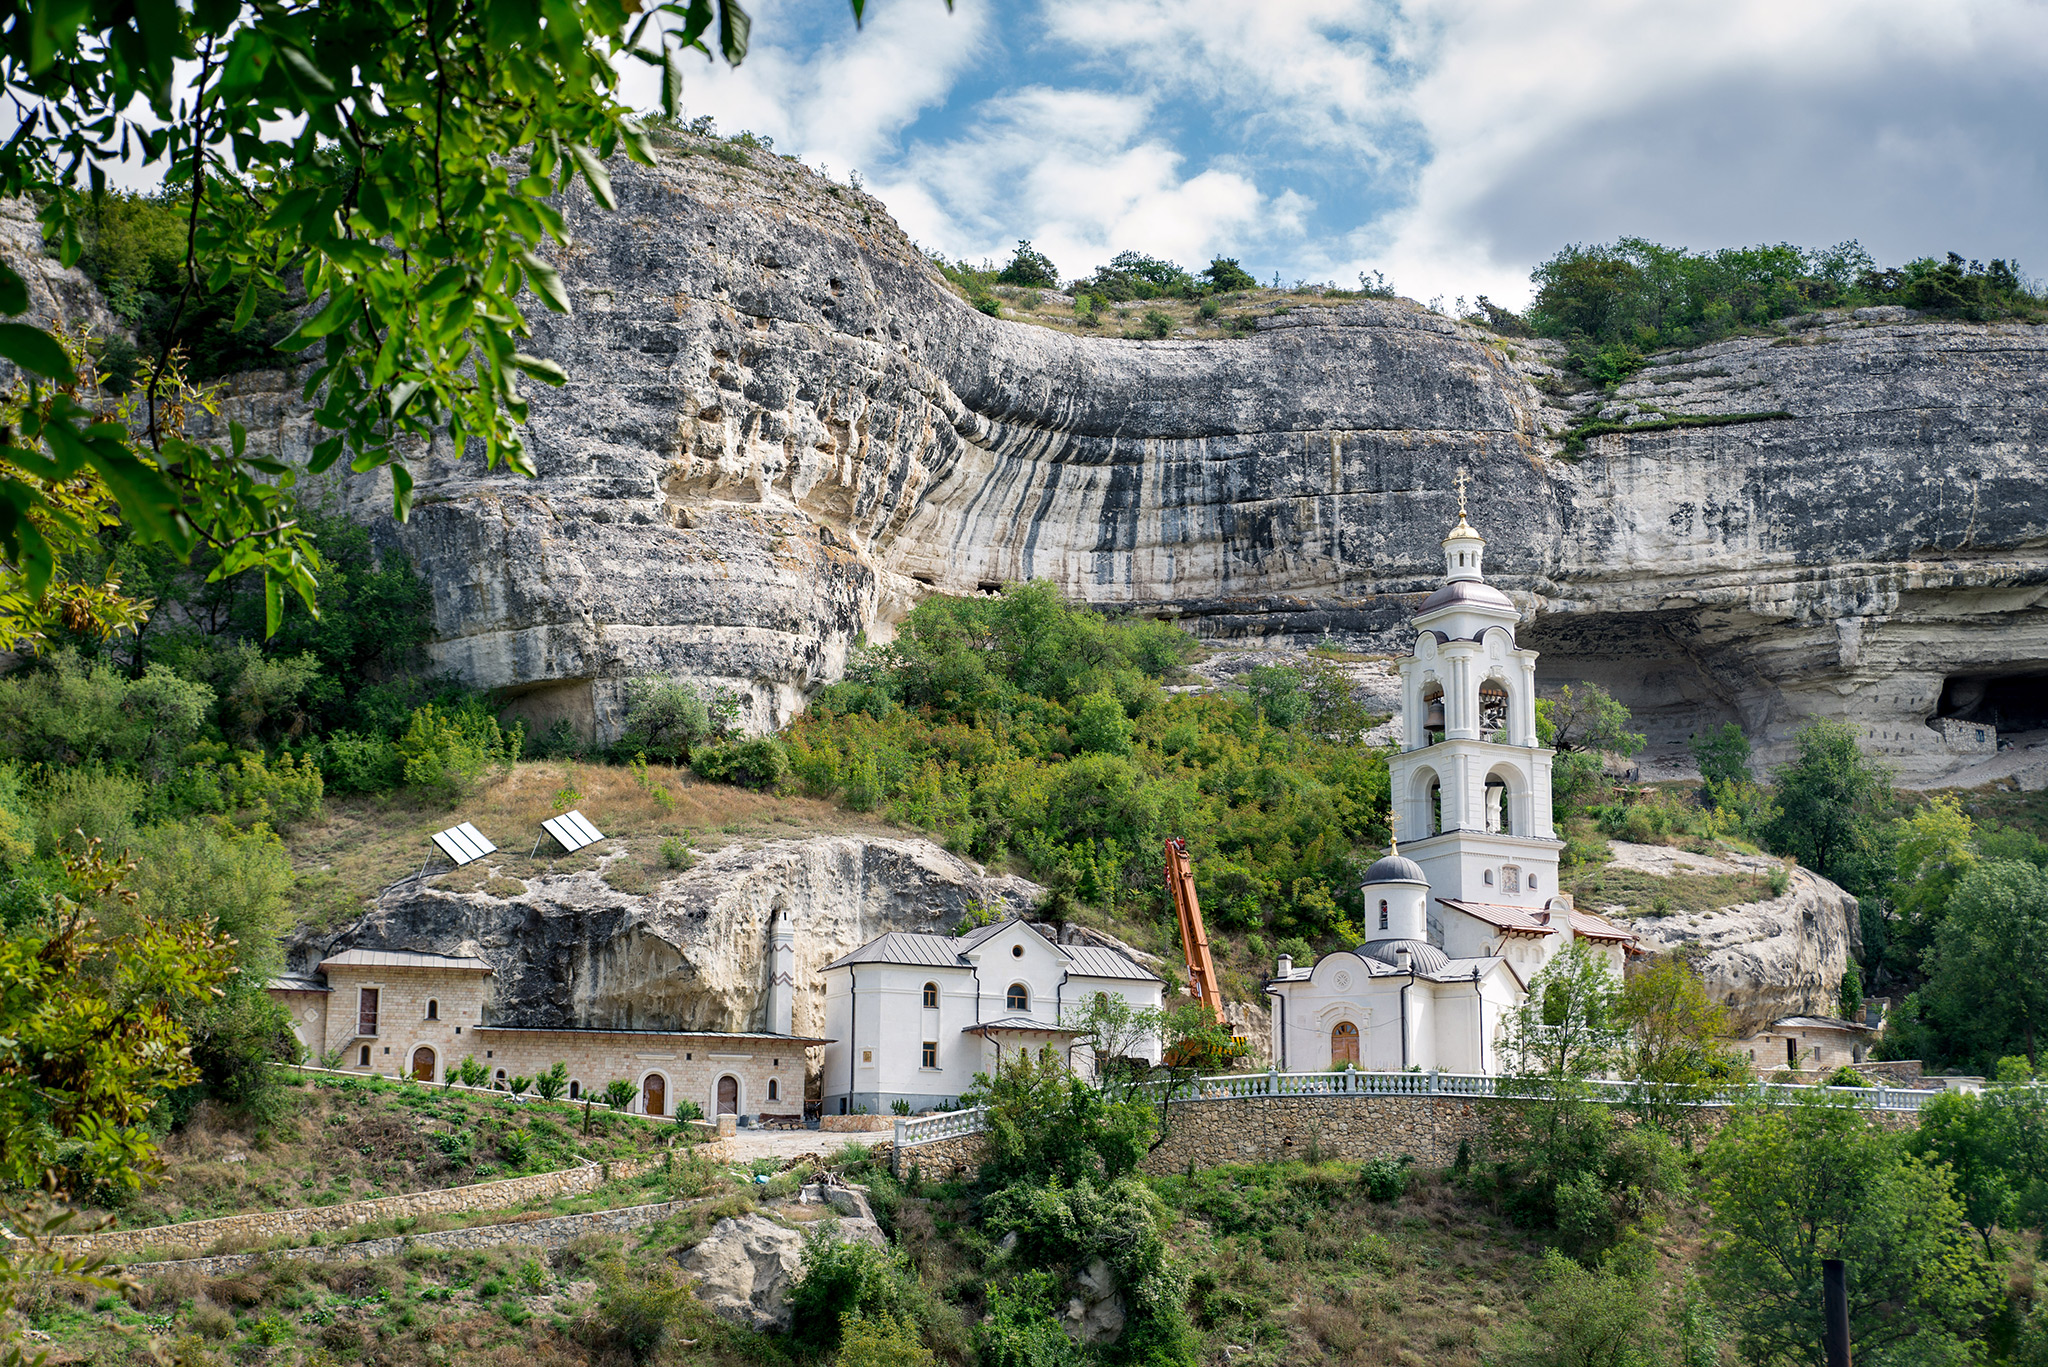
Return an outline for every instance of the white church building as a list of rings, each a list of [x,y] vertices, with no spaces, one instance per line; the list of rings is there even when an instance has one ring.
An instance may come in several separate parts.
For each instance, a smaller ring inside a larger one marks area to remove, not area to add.
[[[1352,1064],[1372,1071],[1412,1069],[1500,1073],[1503,1020],[1524,1000],[1530,980],[1573,938],[1590,941],[1609,955],[1618,974],[1635,937],[1602,918],[1578,912],[1558,886],[1559,849],[1551,812],[1552,751],[1538,745],[1535,710],[1535,652],[1515,644],[1516,606],[1481,576],[1484,541],[1466,520],[1461,497],[1459,521],[1444,542],[1447,581],[1420,604],[1415,649],[1400,664],[1403,733],[1400,752],[1390,760],[1394,853],[1368,869],[1363,887],[1367,940],[1299,967],[1283,956],[1265,990],[1273,1005],[1272,1056],[1282,1070],[1309,1071]]]
[[[1112,994],[1139,1008],[1160,1009],[1166,986],[1158,976],[1118,950],[1095,944],[1057,944],[1033,924],[1011,917],[958,936],[891,931],[825,966],[825,1045],[822,1069],[822,1104],[825,1114],[887,1114],[900,1099],[915,1113],[951,1103],[1017,1051],[1058,1050],[1083,1075],[1091,1075],[1095,1062],[1074,1022],[1097,994]],[[1160,1060],[1157,1039],[1135,1040],[1126,1054],[1154,1065]]]

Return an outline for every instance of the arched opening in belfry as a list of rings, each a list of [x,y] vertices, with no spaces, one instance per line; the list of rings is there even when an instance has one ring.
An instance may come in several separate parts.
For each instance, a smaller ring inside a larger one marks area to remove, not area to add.
[[[1443,686],[1439,683],[1431,682],[1424,685],[1422,696],[1424,719],[1424,744],[1434,744],[1443,740],[1447,725]]]
[[[1432,781],[1429,788],[1425,813],[1428,835],[1435,835],[1444,831],[1442,790],[1440,782]]]
[[[1509,727],[1511,695],[1500,679],[1490,677],[1481,684],[1479,694],[1480,730],[1482,738],[1491,741],[1506,741]]]
[[[1512,808],[1508,801],[1509,790],[1503,779],[1490,775],[1486,783],[1485,798],[1486,830],[1491,833],[1516,834],[1512,829]]]

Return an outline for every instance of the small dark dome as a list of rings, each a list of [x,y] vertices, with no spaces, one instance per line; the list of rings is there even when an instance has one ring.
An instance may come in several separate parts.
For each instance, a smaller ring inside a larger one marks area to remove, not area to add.
[[[1398,952],[1405,950],[1409,953],[1411,969],[1419,973],[1438,973],[1448,970],[1448,960],[1440,949],[1425,941],[1410,939],[1389,939],[1369,942],[1361,946],[1361,954],[1382,963],[1398,966]]]
[[[1417,615],[1458,604],[1462,604],[1516,611],[1513,602],[1501,591],[1481,581],[1465,580],[1447,583],[1429,595],[1417,610]]]
[[[1392,882],[1413,882],[1426,884],[1428,880],[1420,866],[1410,859],[1397,855],[1392,855],[1382,858],[1369,868],[1362,881],[1367,885]]]

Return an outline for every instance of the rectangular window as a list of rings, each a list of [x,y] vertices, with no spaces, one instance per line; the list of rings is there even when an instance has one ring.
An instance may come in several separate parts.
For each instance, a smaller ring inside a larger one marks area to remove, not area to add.
[[[921,1059],[921,1067],[929,1069],[937,1069],[937,1045],[935,1041],[927,1041],[922,1044]]]
[[[377,1032],[377,1023],[379,990],[374,988],[360,988],[359,993],[359,1011],[358,1034],[364,1036],[375,1036]]]

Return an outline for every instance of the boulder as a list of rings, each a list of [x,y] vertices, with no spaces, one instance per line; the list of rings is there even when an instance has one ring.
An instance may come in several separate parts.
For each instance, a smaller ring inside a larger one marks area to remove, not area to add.
[[[712,1312],[734,1324],[757,1331],[787,1332],[791,1323],[789,1292],[801,1271],[805,1235],[759,1214],[722,1219],[705,1239],[681,1255],[677,1262],[693,1280],[696,1293]]]

